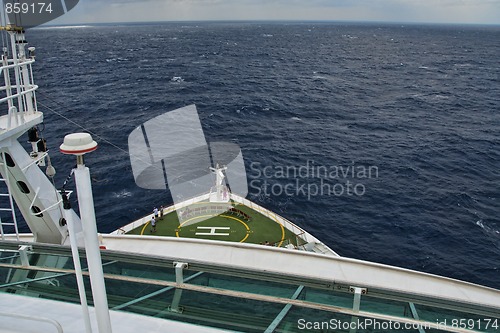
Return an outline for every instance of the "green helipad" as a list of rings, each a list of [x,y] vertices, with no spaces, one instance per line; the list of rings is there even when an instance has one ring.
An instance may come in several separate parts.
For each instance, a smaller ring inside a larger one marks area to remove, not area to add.
[[[183,208],[179,211],[173,211],[158,219],[155,232],[149,222],[132,230],[127,234],[163,236],[192,238],[216,240],[235,242],[261,244],[283,247],[289,244],[296,245],[302,241],[293,233],[274,220],[242,204],[224,206],[207,202],[201,202]]]

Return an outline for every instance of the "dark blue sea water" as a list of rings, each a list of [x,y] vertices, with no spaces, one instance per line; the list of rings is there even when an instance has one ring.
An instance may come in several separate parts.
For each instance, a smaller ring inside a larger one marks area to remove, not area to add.
[[[410,268],[500,288],[500,27],[388,25],[313,23],[178,23],[174,24],[106,26],[65,29],[43,29],[28,31],[29,43],[37,47],[36,77],[40,88],[38,97],[46,116],[45,132],[60,186],[70,171],[74,160],[57,152],[65,134],[85,129],[93,132],[101,148],[86,159],[92,173],[99,231],[108,232],[151,212],[152,208],[173,201],[167,192],[140,189],[135,185],[127,152],[127,135],[146,120],[179,107],[196,103],[208,141],[227,141],[239,144],[244,156],[249,182],[254,181],[249,198],[281,214],[318,237],[341,255]],[[371,178],[355,173],[338,177],[308,175],[298,176],[277,174],[279,167],[297,168],[309,165],[321,166],[332,170],[339,167],[378,170]],[[341,184],[347,190],[347,181],[357,186],[358,194],[322,193],[314,195],[314,186]],[[262,194],[265,184],[275,189],[275,195]],[[280,194],[277,188],[287,186],[293,195]],[[304,184],[312,187],[306,192],[297,189]],[[171,82],[172,77],[182,77],[184,82]],[[267,175],[258,175],[267,167]]]

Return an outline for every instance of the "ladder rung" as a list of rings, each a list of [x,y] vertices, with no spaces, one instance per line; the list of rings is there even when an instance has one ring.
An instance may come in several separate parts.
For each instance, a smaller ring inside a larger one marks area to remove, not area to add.
[[[7,175],[7,178],[0,178],[0,182],[4,182],[5,184],[6,185],[2,185],[2,192],[8,192],[6,193],[0,193],[0,198],[5,197],[9,197],[11,198],[10,203],[11,203],[10,208],[0,208],[0,212],[10,212],[12,215],[13,222],[2,222],[2,220],[0,217],[0,229],[2,229],[2,239],[3,237],[3,227],[14,227],[16,235],[18,235],[18,233],[16,215],[13,204],[11,195],[9,192],[9,180]],[[0,167],[5,166],[4,161],[0,162]],[[7,191],[5,191],[5,186],[7,187]],[[6,199],[1,199],[4,200]]]

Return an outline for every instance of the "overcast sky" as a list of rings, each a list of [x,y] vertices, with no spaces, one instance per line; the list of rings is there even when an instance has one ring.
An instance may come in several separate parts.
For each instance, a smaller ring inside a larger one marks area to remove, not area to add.
[[[336,20],[359,21],[419,22],[438,23],[461,23],[500,24],[500,0],[81,0],[76,8],[52,24],[68,24],[143,21],[214,20]]]

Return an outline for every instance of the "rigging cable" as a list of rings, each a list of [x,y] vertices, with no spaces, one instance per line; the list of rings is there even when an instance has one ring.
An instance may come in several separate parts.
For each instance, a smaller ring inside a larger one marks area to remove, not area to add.
[[[72,120],[49,106],[40,101],[38,101],[38,103],[55,114],[59,116],[72,124],[89,133],[96,137],[101,141],[103,141],[122,152],[128,155],[130,154],[124,149],[114,144],[108,140],[99,135],[85,127]],[[42,94],[39,90],[38,93],[47,99],[57,104],[59,104],[59,106],[63,106],[62,104],[57,101],[52,99],[43,93]]]
[[[135,159],[144,163],[154,169],[159,170],[163,173],[166,171],[163,168],[163,164],[158,166],[158,163],[152,164],[150,160],[145,160],[139,157],[135,156],[131,154],[126,150],[120,147],[101,136],[97,134],[89,129],[70,119],[46,104],[38,100],[38,104],[44,107],[55,114],[64,119],[72,124],[89,133],[93,136],[101,141],[106,143],[115,148],[129,157],[133,157]],[[51,98],[45,94],[38,91],[38,94],[60,106],[62,108],[66,108],[63,104]],[[186,179],[182,176],[178,178],[185,181],[190,181],[190,179]]]
[[[38,104],[44,107],[55,114],[83,130],[89,133],[93,136],[115,148],[129,157],[132,156],[128,151],[120,147],[101,136],[96,133],[65,116],[51,107],[38,100]],[[38,90],[38,94],[42,96],[48,100],[54,103],[59,105],[60,107],[64,108],[63,104],[51,98]],[[151,164],[151,161],[146,161],[136,156],[133,156],[136,159],[143,162],[147,164]],[[153,164],[151,167],[155,168],[160,170],[162,168]]]

